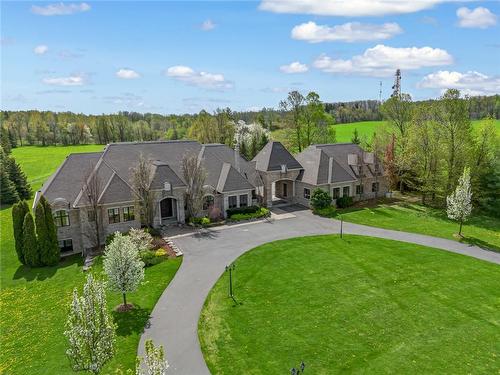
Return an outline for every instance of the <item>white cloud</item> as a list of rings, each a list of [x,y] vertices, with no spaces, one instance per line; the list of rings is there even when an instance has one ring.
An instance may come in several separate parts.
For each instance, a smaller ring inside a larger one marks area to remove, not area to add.
[[[140,74],[133,70],[131,69],[124,68],[120,69],[115,73],[118,78],[125,79],[133,79],[140,78]]]
[[[380,25],[368,24],[364,24],[357,22],[351,22],[340,25],[336,25],[332,27],[325,25],[318,25],[314,22],[310,21],[296,26],[291,30],[291,37],[294,39],[307,41],[311,43],[316,43],[328,41],[341,41],[345,42],[368,41],[381,40],[388,39],[403,32],[400,26],[396,23],[387,23]]]
[[[290,74],[299,73],[303,73],[308,71],[308,68],[306,64],[303,64],[297,61],[289,64],[280,66],[280,70],[285,73]]]
[[[233,87],[232,83],[225,79],[224,75],[205,72],[197,72],[191,68],[187,66],[173,66],[168,68],[165,74],[177,80],[185,82],[189,84],[210,89],[229,89]]]
[[[34,48],[33,52],[38,55],[42,55],[48,52],[48,46],[46,45],[39,45]]]
[[[212,20],[208,19],[207,18],[200,26],[201,30],[205,31],[209,31],[213,30],[216,26],[216,25]]]
[[[440,89],[443,91],[450,88],[459,89],[465,94],[474,95],[483,95],[500,94],[500,76],[490,76],[474,71],[469,71],[465,73],[462,73],[454,71],[439,71],[427,75],[416,85],[420,88],[431,88]]]
[[[417,12],[422,10],[431,8],[435,5],[450,0],[262,0],[258,9],[279,13],[310,14],[325,16],[340,16],[349,17],[372,16],[382,16],[390,14],[401,14]]]
[[[61,2],[60,3],[50,4],[45,6],[41,6],[33,5],[31,8],[32,13],[39,15],[45,16],[64,15],[69,15],[89,11],[91,8],[89,4],[82,2],[84,3],[77,4],[73,3],[69,4]]]
[[[450,65],[453,61],[452,56],[445,50],[437,48],[425,47],[420,48],[416,47],[400,48],[390,47],[383,45],[375,45],[377,46],[365,50],[363,54],[354,56],[350,59],[346,60],[340,59],[334,59],[326,55],[322,55],[314,61],[313,66],[325,72],[334,73],[353,74],[357,74],[373,76],[389,76],[393,74],[396,69],[411,70],[427,67],[445,65]]]
[[[465,7],[461,7],[455,12],[459,20],[458,23],[460,27],[469,28],[479,28],[484,29],[493,26],[497,23],[497,16],[488,9],[483,7],[478,7],[474,9],[470,9]]]
[[[83,74],[74,74],[66,77],[58,77],[44,78],[43,77],[42,82],[49,85],[62,86],[81,86],[85,84],[86,84],[87,80],[85,75]]]

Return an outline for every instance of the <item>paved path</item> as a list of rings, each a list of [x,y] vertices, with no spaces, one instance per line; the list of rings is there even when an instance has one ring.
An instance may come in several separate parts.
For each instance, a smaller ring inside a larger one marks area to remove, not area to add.
[[[184,253],[183,263],[172,281],[160,298],[152,313],[151,323],[141,338],[139,349],[141,353],[145,339],[152,338],[156,344],[161,344],[165,347],[166,355],[170,363],[169,374],[204,375],[209,373],[203,358],[198,339],[197,326],[200,313],[207,295],[224,270],[225,266],[250,249],[271,241],[300,236],[339,233],[341,222],[316,216],[308,210],[293,211],[294,217],[278,215],[278,220],[251,223],[220,229],[214,229],[191,235],[178,236],[174,241]],[[343,222],[344,233],[365,235],[390,239],[430,246],[500,264],[500,254],[483,250],[477,247],[449,240],[422,235],[381,229]]]

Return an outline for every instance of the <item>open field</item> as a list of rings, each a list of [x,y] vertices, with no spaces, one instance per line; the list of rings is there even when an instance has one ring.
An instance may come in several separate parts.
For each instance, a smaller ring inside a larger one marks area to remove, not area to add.
[[[63,334],[67,308],[74,287],[81,288],[85,280],[85,274],[81,271],[82,259],[77,255],[64,260],[58,266],[33,269],[20,265],[15,254],[10,207],[3,207],[0,212],[1,236],[0,269],[0,328],[2,332],[2,349],[0,353],[0,373],[11,374],[73,374],[65,355],[66,343]],[[137,308],[126,314],[113,314],[118,325],[117,336],[117,352],[113,360],[106,366],[105,373],[113,373],[116,368],[125,369],[134,367],[137,347],[140,335],[149,315],[157,300],[175,274],[181,262],[179,258],[147,268],[145,282],[136,293],[131,293],[129,299]],[[55,169],[70,152],[101,151],[102,146],[93,145],[70,147],[25,147],[12,150],[13,154],[26,172],[34,190],[38,189],[42,183]],[[110,310],[121,302],[121,296],[110,292],[108,300]],[[99,278],[103,277],[101,264],[97,264],[93,270]]]
[[[365,121],[359,122],[333,125],[336,132],[336,138],[338,143],[351,142],[354,130],[357,129],[360,138],[363,139],[370,140],[375,132],[379,131],[383,126],[387,125],[387,121]],[[272,133],[273,139],[284,142],[285,134],[283,130],[277,130]],[[482,124],[483,120],[473,120],[472,122],[474,128],[478,128]],[[495,120],[496,133],[500,135],[500,120]]]
[[[234,285],[236,304],[228,296],[228,274],[223,274],[207,298],[199,323],[198,331],[204,356],[212,373],[223,374],[247,373],[254,374],[287,374],[303,360],[306,365],[306,373],[319,374],[348,373],[438,373],[443,374],[496,373],[500,367],[500,331],[499,326],[500,276],[498,265],[447,252],[411,244],[359,236],[318,236],[267,243],[245,254],[235,262]]]
[[[457,236],[459,224],[447,218],[445,210],[414,204],[400,202],[391,204],[383,204],[373,207],[357,207],[338,211],[336,216],[337,220],[340,214],[345,221],[382,228],[423,234],[450,239],[473,244],[491,250],[500,251],[500,219],[483,215],[473,214],[468,222],[464,223],[462,231],[463,238]]]

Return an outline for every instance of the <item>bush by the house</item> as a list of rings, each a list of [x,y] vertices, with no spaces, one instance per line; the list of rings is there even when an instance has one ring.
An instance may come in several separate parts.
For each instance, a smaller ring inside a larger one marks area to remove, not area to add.
[[[166,259],[166,256],[161,251],[157,250],[156,251],[152,250],[144,250],[139,253],[141,259],[145,266],[146,267],[148,267],[160,263]],[[163,250],[164,252],[164,249],[160,249]]]
[[[310,199],[310,202],[313,209],[320,209],[325,208],[331,205],[331,203],[332,199],[328,193],[322,189],[318,188],[316,188],[313,192]]]
[[[194,217],[190,218],[189,222],[194,225],[206,226],[210,224],[210,219],[207,217]]]
[[[118,232],[114,232],[110,234],[106,237],[105,244],[105,246],[109,246],[111,244],[115,237]]]
[[[131,241],[132,241],[139,251],[148,250],[152,248],[152,243],[153,239],[150,233],[149,233],[143,229],[139,229],[131,228],[129,231],[129,236]]]
[[[352,197],[345,196],[337,199],[336,200],[336,204],[338,208],[346,208],[352,205],[353,204],[353,200]]]
[[[25,216],[23,224],[23,252],[25,261],[28,266],[33,267],[37,267],[41,266],[40,254],[37,240],[35,232],[35,226],[31,212],[28,211]]]
[[[29,211],[29,207],[26,201],[24,200],[15,204],[12,209],[13,228],[15,243],[15,248],[17,255],[18,259],[22,264],[26,264],[26,263],[23,251],[23,227],[24,219],[26,215]]]
[[[40,260],[43,265],[54,266],[60,261],[60,249],[58,243],[56,226],[55,226],[50,205],[42,194],[35,208],[35,218],[37,239],[40,252]]]
[[[230,216],[229,219],[231,221],[240,221],[252,219],[265,217],[269,216],[270,212],[267,208],[263,207],[259,207],[257,211],[253,212],[245,213],[237,213]]]
[[[246,206],[248,207],[244,207],[234,208],[226,210],[227,216],[228,217],[230,217],[236,214],[248,214],[257,212],[260,208],[259,206]]]
[[[145,230],[144,231],[148,233],[153,237],[161,237],[162,235],[160,230],[152,227],[147,227],[143,229]]]
[[[335,207],[330,205],[330,206],[323,208],[318,209],[314,209],[313,212],[315,214],[323,217],[332,218],[336,216],[337,214],[336,209]]]

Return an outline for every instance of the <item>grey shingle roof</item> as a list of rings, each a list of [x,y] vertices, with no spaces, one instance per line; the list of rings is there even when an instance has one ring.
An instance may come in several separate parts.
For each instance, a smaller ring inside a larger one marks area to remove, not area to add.
[[[116,202],[128,202],[134,200],[134,195],[132,190],[130,186],[121,178],[114,172],[108,183],[99,200],[99,204],[108,204]]]
[[[359,145],[348,143],[343,144],[322,144],[310,146],[296,157],[299,162],[303,165],[305,169],[304,173],[300,177],[301,181],[315,185],[319,185],[328,183],[328,176],[331,167],[331,183],[339,182],[354,181],[358,179],[357,172],[348,163],[348,154],[357,154],[359,159],[362,160],[364,151]],[[366,177],[372,177],[371,171],[367,168],[364,169]]]
[[[69,202],[70,205],[73,204],[79,193],[83,184],[85,176],[92,171],[102,154],[101,152],[96,152],[92,153],[75,153],[68,155],[64,161],[56,171],[43,185],[40,192],[51,202],[58,198],[62,198]]]
[[[268,171],[277,171],[281,170],[281,165],[286,165],[288,170],[297,169],[302,169],[302,166],[290,153],[280,142],[274,141],[269,141],[264,147],[253,159],[256,163],[256,170],[267,172]]]

